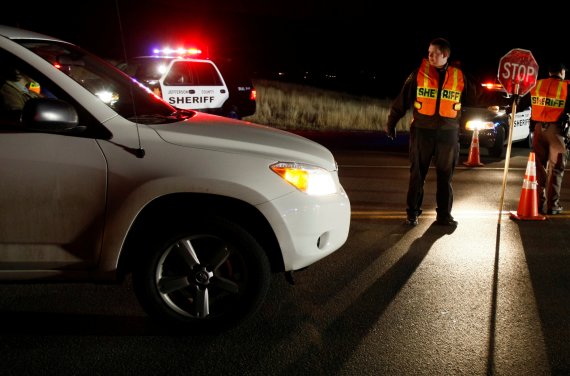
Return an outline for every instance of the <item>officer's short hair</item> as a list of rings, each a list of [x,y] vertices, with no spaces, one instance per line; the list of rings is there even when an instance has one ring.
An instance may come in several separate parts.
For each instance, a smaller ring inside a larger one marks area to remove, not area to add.
[[[449,56],[451,51],[451,47],[449,42],[446,39],[442,38],[435,38],[430,42],[430,46],[431,45],[437,46],[440,50],[441,51],[445,53]]]

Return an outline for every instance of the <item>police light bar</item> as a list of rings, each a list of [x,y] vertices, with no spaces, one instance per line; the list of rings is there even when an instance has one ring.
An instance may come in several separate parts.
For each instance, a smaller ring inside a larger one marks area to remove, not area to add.
[[[503,90],[503,85],[499,83],[482,83],[481,85],[487,89],[491,90],[495,90],[498,91]]]
[[[153,49],[153,54],[158,55],[163,55],[170,56],[174,55],[185,56],[185,55],[196,56],[202,54],[202,52],[200,49],[192,47],[193,48],[185,48],[179,47],[181,48],[174,49],[167,47],[168,48],[159,49],[157,48]]]

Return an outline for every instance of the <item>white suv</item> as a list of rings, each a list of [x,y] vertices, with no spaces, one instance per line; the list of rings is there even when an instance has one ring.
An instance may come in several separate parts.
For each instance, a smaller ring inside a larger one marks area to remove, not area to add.
[[[132,272],[135,293],[148,314],[177,328],[209,332],[229,329],[255,313],[267,294],[271,272],[288,272],[305,268],[340,248],[347,239],[350,223],[350,202],[338,179],[337,165],[330,150],[305,138],[272,128],[199,112],[176,109],[108,63],[70,43],[25,30],[0,26],[0,175],[0,281],[57,281],[118,282]]]

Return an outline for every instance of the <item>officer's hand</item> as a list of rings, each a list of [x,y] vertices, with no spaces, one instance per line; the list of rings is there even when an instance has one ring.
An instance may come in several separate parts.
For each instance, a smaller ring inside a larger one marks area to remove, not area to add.
[[[394,127],[393,129],[387,128],[386,130],[387,136],[389,139],[393,141],[396,137],[396,130]]]

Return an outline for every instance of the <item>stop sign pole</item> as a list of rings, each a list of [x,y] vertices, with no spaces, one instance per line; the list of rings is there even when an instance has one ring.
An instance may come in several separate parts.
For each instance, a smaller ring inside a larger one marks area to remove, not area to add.
[[[536,84],[538,72],[538,65],[531,51],[523,49],[513,49],[502,57],[499,63],[498,79],[508,93],[513,96],[512,108],[509,125],[509,132],[502,187],[500,202],[498,223],[501,222],[504,198],[512,144],[512,139],[517,103],[519,96],[525,96]]]

